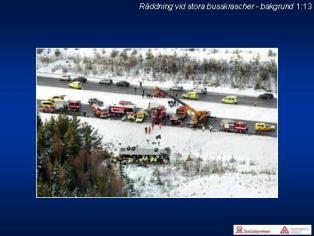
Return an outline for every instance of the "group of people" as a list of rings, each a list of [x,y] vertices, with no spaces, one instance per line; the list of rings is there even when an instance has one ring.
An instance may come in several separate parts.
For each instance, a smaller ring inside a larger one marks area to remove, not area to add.
[[[153,128],[153,125],[152,127],[150,126],[146,126],[145,129],[145,134],[151,134],[151,132]]]
[[[168,103],[169,107],[171,107],[171,108],[179,106],[179,103],[177,101],[173,100],[169,100]]]
[[[145,126],[144,131],[145,129],[145,134],[151,134],[151,133],[154,128],[154,123],[150,124],[152,125]],[[162,127],[162,125],[161,121],[158,125],[159,129],[163,128]]]
[[[153,98],[153,95],[150,93],[146,93],[146,99],[147,98]],[[145,90],[142,90],[142,98],[144,98],[145,96]]]

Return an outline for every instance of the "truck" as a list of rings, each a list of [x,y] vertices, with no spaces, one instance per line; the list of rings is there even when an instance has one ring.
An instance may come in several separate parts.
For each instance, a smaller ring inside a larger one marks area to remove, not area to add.
[[[66,111],[68,108],[68,101],[62,100],[55,100],[54,105],[55,103],[55,107],[54,107],[56,111]]]
[[[165,121],[166,115],[166,108],[163,106],[159,106],[157,107],[156,107],[150,110],[150,113],[153,125],[154,124],[158,124],[163,123],[164,119]]]
[[[68,105],[68,109],[74,111],[79,111],[81,107],[81,101],[79,100],[69,100]]]
[[[96,117],[101,118],[108,118],[110,117],[110,113],[103,107],[99,106],[95,104],[95,106],[93,108],[94,113]]]
[[[245,133],[249,132],[248,131],[248,127],[245,122],[241,121],[226,120],[222,120],[221,122],[220,129],[221,131],[228,132]]]
[[[129,147],[124,147],[119,149],[119,155],[117,159],[119,161],[123,164],[152,164],[165,163],[169,161],[169,152],[167,149],[151,148],[143,148],[136,146],[127,146]]]
[[[121,104],[117,105],[116,104],[112,105],[109,105],[109,108],[108,108],[110,115],[115,116],[123,116],[130,112],[135,112],[136,108],[135,105],[119,105]]]
[[[271,125],[266,123],[261,122],[259,123],[255,123],[255,131],[258,132],[274,131],[275,131],[276,128],[275,125]]]
[[[201,111],[197,110],[186,103],[177,98],[177,97],[170,94],[167,94],[167,96],[173,99],[183,106],[185,106],[188,112],[191,113],[191,119],[188,124],[189,124],[190,127],[195,128],[202,128],[206,127],[209,121],[210,116],[211,118],[211,113],[212,112],[203,110]],[[159,88],[159,87],[155,87],[156,90],[159,90],[164,91]],[[197,96],[198,96],[198,94],[194,92]]]
[[[176,114],[171,116],[170,119],[171,126],[172,125],[179,125],[183,123],[185,118],[187,117],[187,112],[188,108],[185,106],[181,106],[176,109]]]
[[[136,120],[136,114],[138,113],[131,111],[133,112],[126,112],[126,113],[124,116],[123,114],[122,121],[132,121],[132,122]]]
[[[138,111],[136,114],[136,121],[135,119],[136,123],[142,123],[144,120],[146,115],[145,111],[141,110],[142,111]]]

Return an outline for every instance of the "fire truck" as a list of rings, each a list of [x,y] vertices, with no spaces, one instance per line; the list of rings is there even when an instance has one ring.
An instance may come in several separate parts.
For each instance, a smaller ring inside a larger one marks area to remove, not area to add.
[[[150,110],[150,113],[153,125],[154,124],[158,124],[163,123],[164,119],[165,121],[166,115],[166,108],[163,106],[157,106],[159,107],[155,107]]]
[[[110,114],[110,115],[115,116],[122,116],[126,115],[126,114],[131,112],[135,112],[136,108],[135,105],[131,104],[133,105],[125,105],[116,104],[112,105],[109,105],[108,110]]]
[[[186,106],[181,106],[176,109],[176,114],[171,116],[170,119],[171,126],[172,125],[178,125],[183,124],[183,122],[187,116],[187,110],[188,110]]]
[[[69,100],[68,105],[68,109],[74,111],[79,111],[81,107],[81,101],[77,100]]]
[[[247,133],[248,131],[248,127],[245,122],[241,121],[226,120],[222,120],[221,125],[220,127],[221,131],[230,132],[243,133]]]

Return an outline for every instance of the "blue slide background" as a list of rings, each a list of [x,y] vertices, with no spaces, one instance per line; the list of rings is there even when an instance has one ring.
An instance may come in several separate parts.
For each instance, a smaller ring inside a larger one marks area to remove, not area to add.
[[[2,1],[0,8],[0,55],[1,75],[0,93],[2,106],[1,113],[1,130],[0,143],[1,147],[0,196],[0,235],[123,235],[163,235],[167,234],[222,235],[231,235],[233,224],[311,224],[314,218],[313,200],[314,128],[312,124],[314,97],[313,57],[314,53],[313,11],[273,12],[138,12],[138,1],[65,1],[57,0],[47,1]],[[35,47],[279,47],[279,199],[35,199],[35,51]]]

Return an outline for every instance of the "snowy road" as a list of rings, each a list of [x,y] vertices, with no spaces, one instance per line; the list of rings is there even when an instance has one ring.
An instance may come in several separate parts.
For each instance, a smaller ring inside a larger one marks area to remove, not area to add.
[[[52,96],[60,94],[66,95],[66,100],[73,99],[81,100],[81,102],[87,104],[89,99],[95,97],[103,101],[105,106],[112,104],[116,104],[120,101],[130,101],[137,105],[136,106],[145,108],[150,103],[156,103],[163,105],[167,108],[167,113],[175,113],[175,108],[170,108],[168,104],[169,99],[165,98],[155,98],[151,99],[143,98],[140,96],[127,94],[123,94],[104,92],[88,90],[78,90],[66,88],[51,87],[45,86],[36,86],[36,99],[46,99]],[[240,120],[260,121],[263,122],[277,123],[278,119],[278,109],[272,108],[257,107],[238,105],[229,105],[218,103],[207,102],[201,101],[186,101],[189,105],[198,110],[210,111],[212,116],[217,117],[221,117]]]
[[[257,133],[255,131],[255,125],[256,121],[246,121],[247,124],[249,129],[248,134],[251,135],[267,136],[272,137],[277,137],[277,132],[273,132]],[[75,114],[78,116],[79,116],[83,117],[84,112],[86,113],[86,117],[94,117],[94,114],[91,109],[89,104],[81,104],[81,110],[78,112],[73,112],[67,111],[66,114],[71,115]],[[214,128],[215,129],[219,130],[219,127],[222,119],[226,119],[224,118],[215,117],[210,119],[210,123]],[[40,102],[43,100],[37,100],[37,108],[39,111],[40,107]],[[118,117],[116,118],[112,118],[108,120],[113,120],[122,119]],[[275,126],[277,131],[277,125],[276,123],[275,123],[269,123]],[[148,123],[151,121],[147,119],[146,118],[144,123]],[[164,125],[171,125],[168,123]],[[134,125],[138,125],[138,123],[134,124]]]
[[[83,84],[83,90],[100,91],[113,93],[130,94],[135,95],[134,87],[120,87],[113,85],[101,85],[97,83],[91,82],[87,82]],[[254,106],[255,101],[258,107],[277,108],[277,99],[267,100],[262,100],[255,97],[247,96],[239,96],[239,102],[238,100],[239,105]],[[41,77],[37,76],[37,85],[44,86],[50,86],[64,88],[68,88],[68,82],[58,80],[53,78]],[[221,99],[230,94],[209,93],[205,95],[200,95],[199,101],[204,101],[216,103],[221,103]],[[177,92],[169,91],[170,94],[176,94],[180,97],[183,92]],[[144,88],[145,92],[152,93],[151,88]],[[138,89],[136,95],[140,96],[142,94],[142,90]]]

